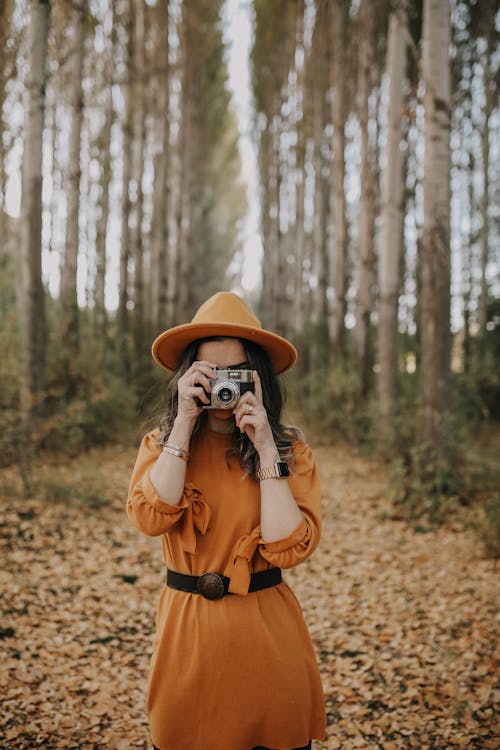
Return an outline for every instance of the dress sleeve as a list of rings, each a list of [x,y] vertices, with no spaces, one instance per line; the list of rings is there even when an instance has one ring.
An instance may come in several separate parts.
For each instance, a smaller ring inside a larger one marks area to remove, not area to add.
[[[295,444],[295,464],[292,468],[289,484],[292,493],[303,515],[303,519],[295,530],[286,538],[271,542],[261,542],[259,549],[261,556],[273,565],[283,568],[291,568],[302,562],[311,555],[319,543],[321,531],[321,494],[319,474],[311,448],[300,442]]]
[[[157,442],[157,431],[146,434],[142,441],[131,478],[126,510],[130,521],[141,531],[150,536],[159,536],[168,532],[178,525],[185,550],[194,554],[196,553],[196,531],[205,535],[210,521],[210,509],[199,490],[189,483],[185,485],[181,500],[178,505],[172,505],[163,501],[156,491],[148,476],[160,453],[160,448]]]

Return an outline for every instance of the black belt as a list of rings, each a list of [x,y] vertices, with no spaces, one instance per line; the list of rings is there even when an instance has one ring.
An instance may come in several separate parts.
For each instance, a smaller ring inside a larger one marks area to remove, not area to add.
[[[200,576],[196,576],[185,574],[169,569],[167,571],[166,585],[171,588],[189,593],[200,594],[205,598],[212,600],[220,599],[228,593],[230,581],[228,577],[212,572],[208,572]],[[249,593],[275,586],[282,582],[282,574],[280,568],[275,567],[252,574],[248,591]]]

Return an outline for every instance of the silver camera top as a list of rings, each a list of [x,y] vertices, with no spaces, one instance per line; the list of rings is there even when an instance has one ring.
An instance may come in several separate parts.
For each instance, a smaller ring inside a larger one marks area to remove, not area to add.
[[[243,369],[220,369],[216,368],[216,377],[211,382],[210,398],[210,404],[203,404],[203,408],[208,409],[231,409],[237,404],[242,394],[249,391],[254,391],[253,374],[253,370]]]

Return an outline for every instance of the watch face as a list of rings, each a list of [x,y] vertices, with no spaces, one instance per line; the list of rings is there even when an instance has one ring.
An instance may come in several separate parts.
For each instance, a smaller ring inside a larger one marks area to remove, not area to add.
[[[289,468],[287,463],[285,462],[276,462],[276,467],[279,477],[286,477],[290,476]]]

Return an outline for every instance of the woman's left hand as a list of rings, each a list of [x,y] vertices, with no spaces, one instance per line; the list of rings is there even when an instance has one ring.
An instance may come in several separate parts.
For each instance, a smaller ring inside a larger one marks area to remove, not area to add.
[[[241,432],[245,432],[253,444],[256,450],[260,455],[277,451],[273,435],[263,403],[261,380],[256,370],[253,370],[253,377],[255,388],[255,393],[249,392],[245,393],[239,401],[234,411],[236,423]]]

